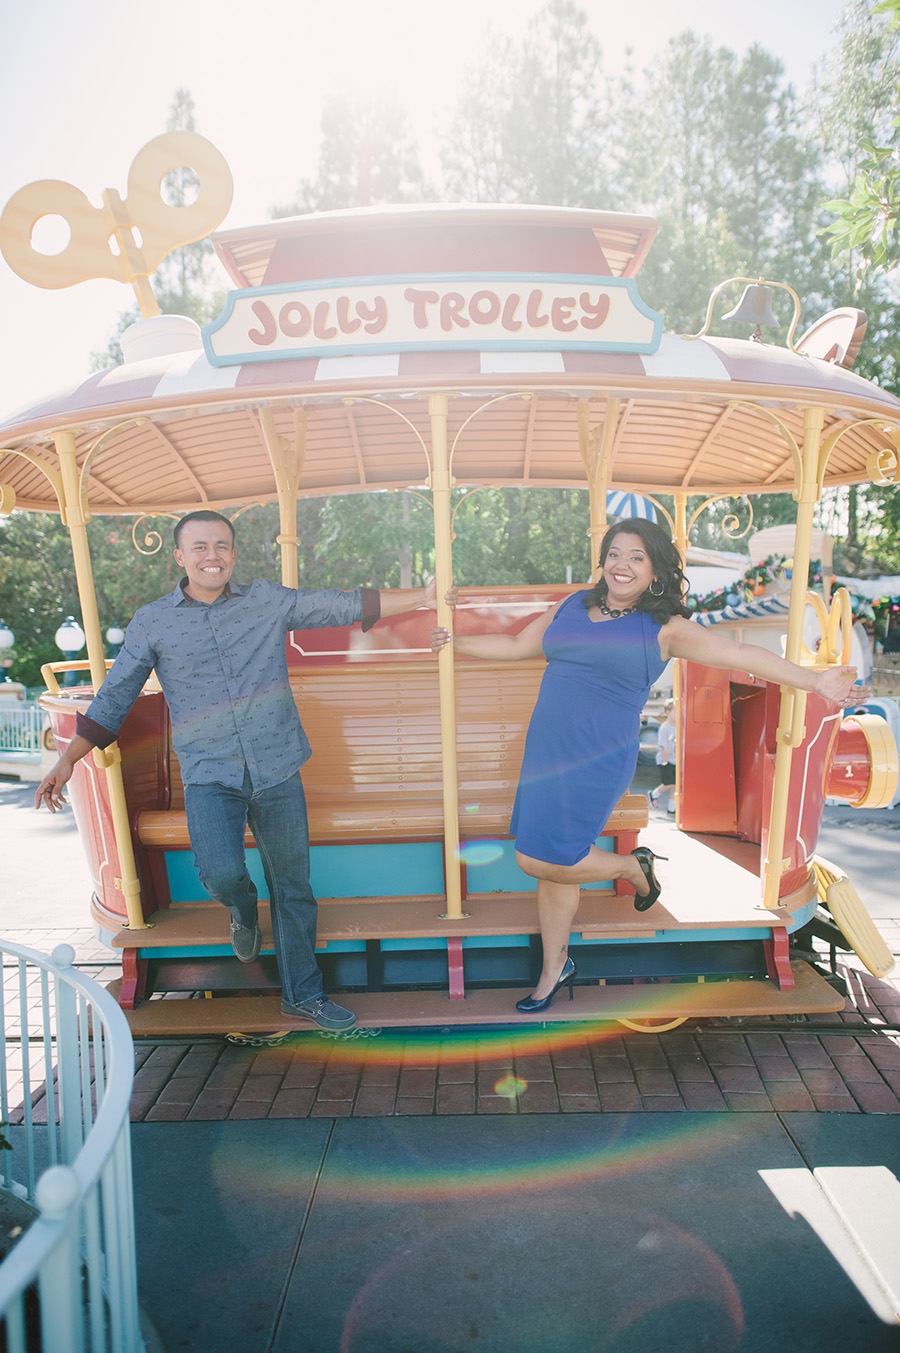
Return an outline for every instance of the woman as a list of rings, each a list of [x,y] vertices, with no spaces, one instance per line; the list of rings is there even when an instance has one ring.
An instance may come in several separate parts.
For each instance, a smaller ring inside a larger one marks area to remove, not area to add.
[[[576,970],[567,948],[582,884],[624,879],[634,887],[637,910],[648,909],[661,894],[653,869],[654,853],[644,846],[624,856],[602,850],[594,843],[633,776],[639,747],[640,715],[649,691],[671,657],[686,658],[710,666],[743,670],[760,678],[814,692],[839,706],[856,702],[867,693],[854,686],[855,668],[831,668],[820,673],[791,663],[760,647],[743,644],[692,622],[683,600],[685,585],[680,558],[670,538],[654,523],[638,519],[620,521],[607,531],[600,550],[601,579],[592,589],[572,594],[515,635],[493,634],[454,637],[457,653],[490,660],[530,659],[544,654],[548,661],[529,728],[510,829],[516,840],[516,862],[525,873],[537,879],[537,903],[543,947],[543,969],[533,994],[516,1005],[523,1014],[546,1010],[559,988],[568,984],[570,999]],[[452,638],[446,629],[432,630],[431,647],[439,651]]]

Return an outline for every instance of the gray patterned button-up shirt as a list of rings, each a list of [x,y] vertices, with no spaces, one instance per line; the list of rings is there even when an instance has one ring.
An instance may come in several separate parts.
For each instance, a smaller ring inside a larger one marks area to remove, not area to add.
[[[255,791],[280,783],[294,774],[310,755],[311,748],[300,721],[288,681],[285,642],[289,630],[349,625],[364,619],[365,629],[378,617],[377,596],[368,589],[311,591],[293,590],[259,578],[246,585],[233,584],[212,605],[194,601],[183,592],[181,581],[172,593],[139,609],[129,624],[122,649],[85,716],[79,716],[77,731],[100,747],[112,741],[151,672],[155,669],[169,707],[175,746],[185,784],[219,783],[237,788],[248,768]]]

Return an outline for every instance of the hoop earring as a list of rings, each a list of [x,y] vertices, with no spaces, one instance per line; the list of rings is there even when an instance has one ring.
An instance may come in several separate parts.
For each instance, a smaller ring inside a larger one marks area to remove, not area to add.
[[[658,597],[663,595],[665,591],[665,585],[660,578],[655,578],[648,588],[648,590],[653,596]],[[654,584],[656,583],[660,584],[658,590],[655,590]]]

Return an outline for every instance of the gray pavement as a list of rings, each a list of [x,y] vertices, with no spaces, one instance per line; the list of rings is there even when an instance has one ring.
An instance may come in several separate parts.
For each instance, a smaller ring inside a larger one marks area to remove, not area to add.
[[[0,855],[2,859],[2,882],[0,886],[0,934],[27,929],[66,929],[90,924],[89,906],[91,891],[90,875],[71,806],[53,815],[44,809],[37,813],[34,808],[35,785],[0,776]]]
[[[497,1353],[524,1349],[560,1353],[617,1353],[814,1350],[818,1353],[877,1353],[899,1347],[900,1271],[896,1228],[900,1143],[895,1120],[834,1115],[661,1115],[650,1117],[472,1118],[136,1125],[133,1134],[142,1300],[166,1348],[212,1353],[236,1346],[246,1353],[448,1353],[466,1349]]]

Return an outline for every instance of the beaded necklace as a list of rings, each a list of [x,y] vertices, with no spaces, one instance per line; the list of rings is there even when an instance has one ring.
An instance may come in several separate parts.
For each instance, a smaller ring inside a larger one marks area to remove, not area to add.
[[[629,608],[621,609],[611,609],[602,603],[598,604],[599,609],[603,615],[613,618],[619,618],[637,611],[638,607],[634,606]]]

